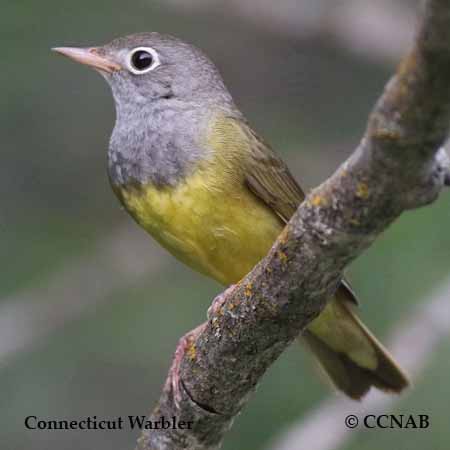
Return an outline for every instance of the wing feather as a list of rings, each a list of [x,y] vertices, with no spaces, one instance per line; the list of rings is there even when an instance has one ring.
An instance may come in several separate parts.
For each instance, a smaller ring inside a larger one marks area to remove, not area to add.
[[[259,137],[250,127],[247,123],[237,119],[231,118],[244,134],[248,143],[249,153],[244,173],[245,184],[251,192],[261,200],[277,214],[284,223],[288,222],[303,200],[305,196],[303,191],[290,172],[287,166],[281,158],[274,152],[272,148]],[[339,290],[342,295],[347,301],[354,304],[358,303],[357,298],[347,280],[343,277]]]
[[[245,135],[249,151],[246,160],[246,165],[244,175],[245,183],[248,189],[272,209],[281,219],[286,224],[305,197],[304,193],[290,172],[283,160],[273,151],[271,147],[258,136],[243,120],[231,119],[235,121]]]

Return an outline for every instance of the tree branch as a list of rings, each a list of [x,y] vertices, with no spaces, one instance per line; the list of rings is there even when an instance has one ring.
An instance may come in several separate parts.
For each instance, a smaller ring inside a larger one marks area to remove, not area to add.
[[[447,135],[450,116],[450,0],[429,0],[426,5],[421,26],[413,49],[403,61],[370,115],[366,132],[358,148],[330,179],[311,192],[292,218],[267,256],[232,290],[225,293],[225,303],[208,321],[202,333],[190,345],[181,364],[182,399],[178,408],[174,403],[170,389],[165,389],[149,420],[175,416],[178,420],[193,423],[192,429],[145,430],[138,442],[138,450],[209,450],[219,448],[224,435],[267,369],[313,318],[319,314],[339,283],[344,268],[367,248],[382,231],[405,210],[422,206],[436,199],[449,174],[448,159],[441,147]]]

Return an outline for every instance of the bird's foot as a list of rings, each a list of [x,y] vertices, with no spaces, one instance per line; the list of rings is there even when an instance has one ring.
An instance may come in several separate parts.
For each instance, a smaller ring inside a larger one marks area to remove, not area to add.
[[[211,305],[208,309],[207,314],[208,319],[209,319],[219,312],[219,311],[225,302],[227,297],[236,286],[236,284],[232,284],[223,292],[214,298],[214,299]]]
[[[179,406],[182,399],[182,395],[180,383],[181,381],[180,371],[181,367],[181,363],[185,354],[191,347],[197,338],[202,332],[207,324],[205,322],[194,329],[185,334],[179,341],[174,355],[172,363],[164,389],[172,393],[173,398],[176,408],[179,409]]]

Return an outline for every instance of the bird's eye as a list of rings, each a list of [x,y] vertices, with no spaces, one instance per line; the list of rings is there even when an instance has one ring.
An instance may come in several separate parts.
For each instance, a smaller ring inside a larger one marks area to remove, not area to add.
[[[158,54],[153,48],[147,47],[139,47],[132,50],[129,55],[128,60],[128,68],[132,73],[136,75],[146,73],[154,69],[160,65],[160,62]]]

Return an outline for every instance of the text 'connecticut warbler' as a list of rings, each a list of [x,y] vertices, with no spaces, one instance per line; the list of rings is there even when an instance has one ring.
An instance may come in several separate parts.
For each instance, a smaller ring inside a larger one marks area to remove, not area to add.
[[[284,163],[264,140],[256,134],[236,106],[215,66],[200,50],[175,38],[155,33],[143,33],[117,39],[104,46],[88,48],[57,48],[53,50],[98,70],[110,85],[115,101],[117,118],[110,142],[108,157],[109,177],[115,193],[131,216],[163,246],[185,264],[225,285],[234,284],[246,275],[266,254],[285,225],[304,198],[304,194]],[[372,385],[387,391],[399,392],[408,385],[407,377],[385,349],[352,311],[356,299],[344,280],[322,314],[312,322],[302,336],[336,386],[354,399],[361,398]]]

